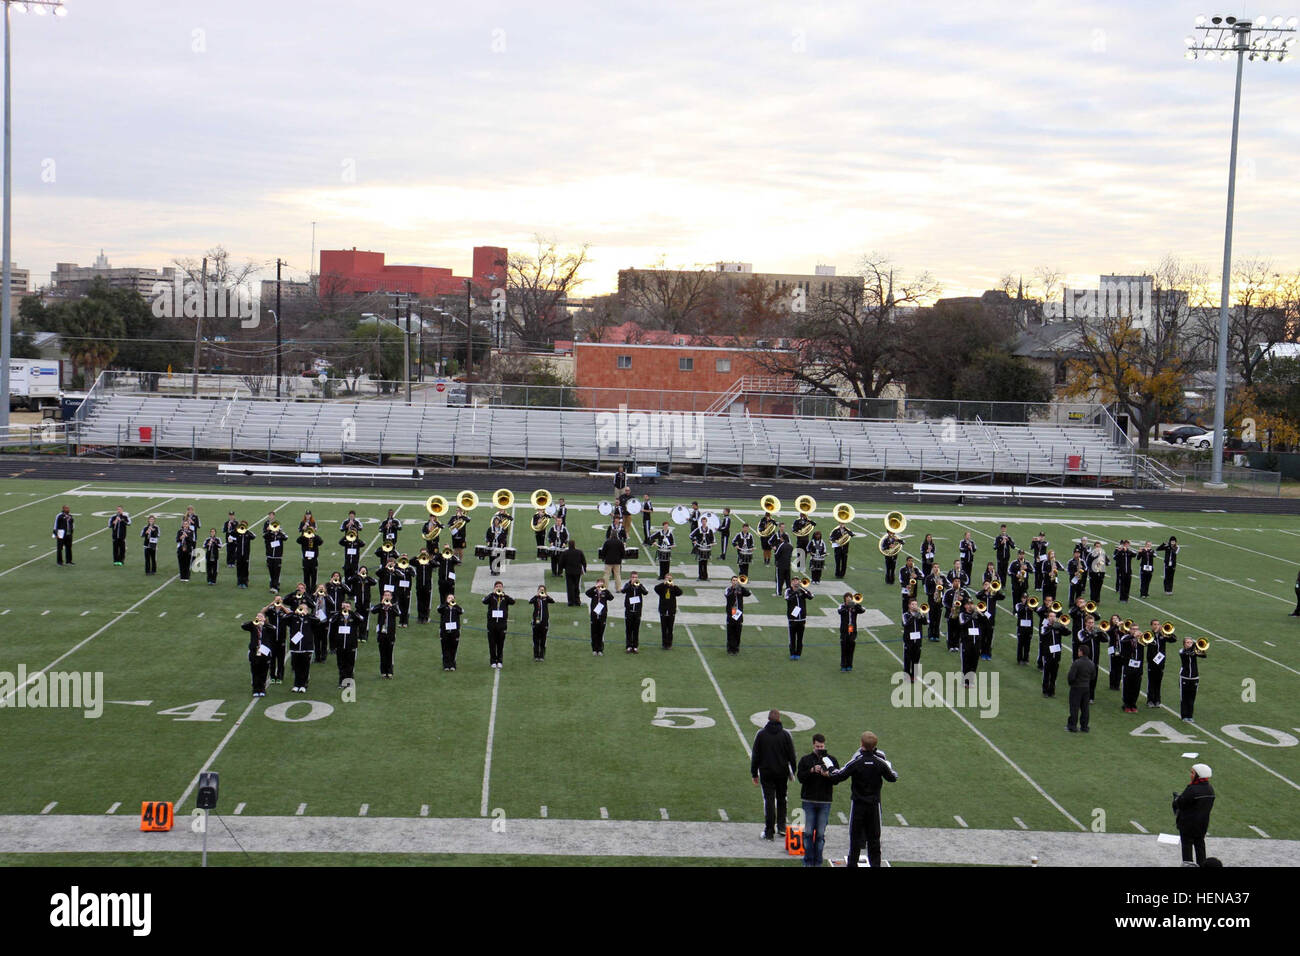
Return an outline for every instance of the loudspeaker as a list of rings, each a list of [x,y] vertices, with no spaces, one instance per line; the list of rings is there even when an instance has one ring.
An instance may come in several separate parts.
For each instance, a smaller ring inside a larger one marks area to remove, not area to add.
[[[197,795],[197,808],[205,810],[213,810],[217,808],[219,777],[217,772],[208,771],[200,773]]]

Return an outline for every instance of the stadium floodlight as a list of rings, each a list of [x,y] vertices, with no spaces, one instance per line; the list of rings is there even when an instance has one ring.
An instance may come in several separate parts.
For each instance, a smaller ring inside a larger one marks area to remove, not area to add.
[[[1286,55],[1269,52],[1278,49],[1288,49],[1295,39],[1285,34],[1295,34],[1297,18],[1291,17],[1284,26],[1282,17],[1269,18],[1262,16],[1256,19],[1213,16],[1207,25],[1202,17],[1197,17],[1195,26],[1202,34],[1199,42],[1188,44],[1189,58],[1195,59],[1202,53],[1211,61],[1217,56],[1225,61],[1235,53],[1237,64],[1230,153],[1216,374],[1216,394],[1211,475],[1207,487],[1222,488],[1223,452],[1225,437],[1225,414],[1232,230],[1235,194],[1235,182],[1243,66],[1246,59],[1281,62],[1291,58]]]
[[[3,265],[0,271],[0,400],[0,431],[7,432],[9,424],[10,362],[11,357],[12,315],[11,209],[12,205],[11,173],[12,165],[11,122],[10,35],[12,12],[42,14],[51,9],[57,17],[67,15],[63,0],[4,0],[4,69],[3,172]]]

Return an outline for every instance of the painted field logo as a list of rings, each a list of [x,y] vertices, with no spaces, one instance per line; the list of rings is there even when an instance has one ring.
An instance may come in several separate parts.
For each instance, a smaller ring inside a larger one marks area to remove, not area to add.
[[[134,936],[148,936],[151,931],[151,894],[146,892],[122,893],[82,893],[77,885],[73,885],[68,893],[56,893],[50,899],[50,926],[68,928],[97,927],[131,927]]]
[[[160,281],[152,284],[151,291],[153,316],[160,318],[239,318],[242,328],[256,328],[260,320],[257,297],[252,290],[242,285],[228,287],[215,283],[206,287],[192,280],[183,280],[178,273],[171,285]]]
[[[85,718],[97,718],[102,715],[104,700],[103,692],[104,672],[39,672],[28,677],[25,665],[20,664],[16,674],[0,670],[0,708],[45,709],[58,708],[83,709]]]
[[[698,412],[637,412],[629,413],[626,404],[620,404],[618,412],[599,412],[596,418],[597,440],[600,449],[615,447],[621,451],[632,451],[638,449],[671,449],[673,457],[698,458],[702,456],[705,414]]]
[[[910,682],[907,673],[900,671],[891,675],[891,705],[898,708],[927,707],[979,708],[981,718],[994,718],[999,714],[1000,676],[998,672],[978,672],[964,675],[960,672],[923,672],[919,662],[916,667],[916,682]]]

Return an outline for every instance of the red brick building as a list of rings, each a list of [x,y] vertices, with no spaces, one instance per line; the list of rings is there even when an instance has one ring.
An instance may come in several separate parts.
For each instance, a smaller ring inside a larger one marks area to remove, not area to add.
[[[465,293],[465,277],[458,277],[448,268],[386,264],[384,252],[358,251],[355,247],[349,250],[321,250],[320,255],[320,275],[337,283],[336,287],[343,293],[361,295],[380,291],[409,293],[424,298]],[[505,286],[506,276],[507,250],[503,247],[478,246],[473,249],[471,277],[480,295],[488,295],[491,289]]]

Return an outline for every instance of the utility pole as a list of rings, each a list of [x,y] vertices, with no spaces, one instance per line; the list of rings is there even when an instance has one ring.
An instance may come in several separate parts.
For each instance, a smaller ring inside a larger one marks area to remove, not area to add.
[[[205,256],[202,260],[201,291],[201,306],[199,314],[196,318],[196,331],[193,362],[192,396],[198,397],[198,387],[199,369],[201,357],[201,333],[203,316],[206,311],[207,302],[206,297],[206,264],[207,260]]]
[[[281,313],[281,272],[282,260],[277,257],[276,264],[277,269],[276,292],[276,309],[275,313],[276,321],[276,395],[278,401],[281,397],[282,361],[282,346],[280,317]]]
[[[465,373],[467,381],[471,365],[472,357],[472,315],[471,280],[467,278],[465,281],[466,287],[466,299],[467,313],[466,322],[467,330]]]
[[[411,302],[409,294],[406,301],[406,333],[404,337],[404,373],[406,397],[406,403],[409,407],[412,402],[412,392],[410,370],[410,346],[411,324]]]

